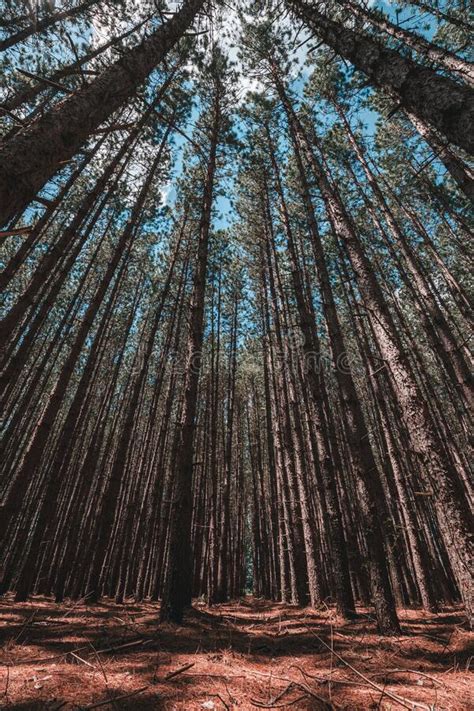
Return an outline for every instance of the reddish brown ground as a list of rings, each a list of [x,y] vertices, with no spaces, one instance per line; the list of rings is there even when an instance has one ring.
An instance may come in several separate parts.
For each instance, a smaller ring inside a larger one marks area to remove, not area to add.
[[[59,606],[39,596],[26,604],[15,604],[10,597],[0,601],[0,708],[21,710],[60,709],[67,711],[88,708],[147,710],[291,708],[304,710],[329,708],[350,710],[399,709],[462,711],[474,710],[472,678],[469,672],[473,636],[466,629],[460,610],[448,610],[438,615],[428,615],[416,610],[401,610],[403,635],[395,638],[378,637],[372,621],[366,615],[349,624],[336,619],[332,611],[298,610],[290,606],[263,602],[251,598],[210,609],[197,605],[183,628],[157,625],[158,607],[154,604],[115,605],[109,602],[92,607],[69,604]],[[172,678],[165,678],[186,664],[190,667]],[[325,705],[318,697],[333,704]]]

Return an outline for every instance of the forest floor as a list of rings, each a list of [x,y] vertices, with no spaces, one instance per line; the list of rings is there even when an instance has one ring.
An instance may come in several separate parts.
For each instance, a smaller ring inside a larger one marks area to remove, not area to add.
[[[377,634],[372,618],[363,609],[357,621],[346,623],[338,620],[333,611],[304,609],[247,598],[235,603],[208,608],[197,603],[183,627],[157,624],[159,605],[150,603],[115,605],[112,601],[88,607],[82,603],[57,605],[48,598],[36,597],[27,603],[15,604],[10,596],[0,601],[0,708],[20,711],[102,709],[143,711],[165,709],[222,711],[265,708],[370,710],[407,709],[431,711],[468,711],[474,708],[473,678],[469,673],[474,635],[468,632],[461,611],[450,608],[435,616],[416,610],[401,610],[402,636],[384,637]]]

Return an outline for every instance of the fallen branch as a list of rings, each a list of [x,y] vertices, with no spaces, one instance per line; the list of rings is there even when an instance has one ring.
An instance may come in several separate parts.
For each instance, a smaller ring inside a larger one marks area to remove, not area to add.
[[[90,644],[91,645],[97,661],[101,669],[105,682],[106,685],[108,685],[108,679],[106,673],[99,655],[98,655],[97,651],[91,641]]]
[[[301,682],[293,682],[294,686],[300,689],[310,696],[318,701],[323,705],[323,709],[327,711],[335,711],[338,707],[332,701],[325,698],[317,694],[313,691],[305,684]]]
[[[214,694],[210,694],[211,697],[215,697],[219,699],[227,711],[230,711],[230,707],[218,692]]]
[[[42,664],[48,662],[55,661],[63,658],[72,652],[66,651],[59,654],[53,656],[40,658],[26,659],[19,660],[7,665],[13,667],[34,664]],[[87,645],[71,650],[74,652],[79,652],[88,649]]]
[[[446,683],[441,681],[430,675],[420,671],[416,670],[407,669],[399,668],[394,669],[386,670],[382,673],[387,674],[402,673],[407,673],[419,675],[431,680],[437,683],[441,686],[445,686],[449,687]]]
[[[195,665],[195,663],[194,662],[183,665],[174,671],[168,673],[164,678],[167,681],[173,678],[186,671]]]
[[[140,688],[133,692],[119,696],[104,701],[98,702],[94,704],[83,707],[84,711],[86,710],[98,708],[106,705],[113,704],[118,701],[125,699],[130,698],[139,694],[142,693],[150,687],[149,685]]]
[[[336,652],[323,640],[306,625],[305,625],[312,635],[337,658],[357,675],[361,678],[368,684],[378,691],[387,696],[405,708],[413,711],[417,708],[423,709],[423,711],[430,711],[430,707],[424,704],[418,702],[414,702],[410,700],[388,691],[379,685],[372,681],[366,676],[355,668],[340,655]]]
[[[72,657],[76,659],[80,662],[94,669],[95,669],[94,665],[93,665],[89,662],[73,652],[69,653]]]
[[[28,664],[41,664],[63,658],[73,653],[75,653],[87,651],[88,654],[93,654],[87,645],[68,651],[66,651],[60,654],[48,657],[29,659],[25,659],[18,662],[15,662],[9,665],[13,667]],[[94,654],[97,655],[118,651],[140,645],[148,644],[153,640],[145,640],[141,639],[121,645],[100,650],[94,650]]]
[[[338,707],[334,705],[334,703],[320,696],[313,691],[304,683],[293,680],[287,677],[279,676],[272,674],[268,674],[251,670],[245,670],[246,674],[262,676],[274,680],[279,680],[291,684],[305,692],[305,693],[323,704],[323,708],[328,711],[335,711]]]
[[[130,648],[132,647],[150,643],[152,641],[150,640],[145,641],[144,639],[140,639],[135,641],[126,643],[118,646],[106,648],[106,649],[97,650],[96,654],[102,654],[122,650],[126,648]]]
[[[328,682],[341,685],[357,686],[359,687],[364,686],[366,687],[370,685],[364,684],[346,679],[338,679],[333,677],[332,676],[330,680],[329,677],[323,677],[316,675],[312,675],[305,671],[299,666],[295,664],[291,664],[289,669],[296,668],[302,675],[305,679],[308,678],[312,680],[316,681],[321,684],[330,683]]]
[[[292,688],[293,686],[293,682],[292,682],[286,686],[277,696],[275,696],[272,702],[273,704],[281,700],[285,694],[289,692]]]
[[[306,694],[294,698],[294,700],[280,704],[266,704],[262,703],[255,699],[251,699],[252,704],[260,708],[287,708],[293,705],[306,698]]]
[[[283,697],[286,694],[292,689],[294,685],[293,680],[280,692],[272,699],[266,703],[252,698],[251,701],[253,704],[262,708],[276,708],[283,707],[280,705],[276,705]],[[282,705],[287,706],[291,704],[286,703]],[[303,699],[304,697],[298,697]],[[294,701],[290,703],[295,703]]]
[[[73,604],[71,608],[67,610],[65,614],[60,618],[58,619],[63,620],[80,605],[87,600],[87,599],[92,593],[93,592],[89,592],[84,595],[84,596],[80,598]]]

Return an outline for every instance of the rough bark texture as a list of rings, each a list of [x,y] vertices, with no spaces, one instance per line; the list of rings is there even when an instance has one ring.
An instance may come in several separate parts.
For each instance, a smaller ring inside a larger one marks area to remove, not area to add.
[[[301,327],[304,339],[303,349],[306,357],[305,364],[306,375],[314,403],[314,409],[312,415],[312,424],[314,425],[320,469],[324,490],[331,534],[334,578],[338,611],[344,616],[351,616],[355,608],[350,582],[346,548],[337,493],[335,472],[331,454],[329,424],[326,420],[322,405],[327,399],[326,389],[323,372],[318,372],[315,355],[320,352],[315,326],[307,301],[304,295],[304,289],[287,208],[279,175],[278,166],[273,150],[269,133],[267,128],[267,135],[273,168],[276,176],[277,189],[281,203],[282,217],[287,238],[287,242],[292,268],[292,277]],[[310,581],[310,592],[313,599],[316,594],[312,590]],[[301,492],[300,499],[304,503],[304,497]],[[308,558],[311,562],[315,552]],[[306,511],[306,519],[311,518]]]
[[[62,101],[49,112],[18,133],[0,149],[0,226],[23,210],[43,186],[57,171],[63,162],[71,158],[85,142],[94,130],[134,95],[140,85],[184,34],[203,5],[205,0],[188,0],[176,14],[139,45],[130,50],[89,85]]]
[[[5,50],[26,39],[32,35],[40,33],[62,20],[72,18],[81,13],[86,11],[91,7],[101,1],[99,0],[87,0],[69,9],[48,15],[40,20],[35,22],[31,22],[29,26],[19,31],[0,42],[0,52]]]
[[[336,52],[353,63],[356,68],[365,73],[374,85],[391,93],[401,107],[413,112],[416,116],[434,126],[449,140],[470,153],[474,153],[474,135],[471,128],[474,123],[474,91],[447,78],[437,74],[431,69],[420,65],[396,51],[388,48],[371,36],[347,27],[331,19],[303,0],[288,0],[288,4],[298,17],[304,21],[310,29],[316,33]]]
[[[474,85],[474,65],[446,49],[438,46],[427,40],[422,36],[393,23],[379,12],[366,9],[352,0],[336,0],[340,5],[347,8],[357,17],[366,20],[376,28],[381,30],[400,41],[430,61],[435,62],[448,71],[456,74],[458,78],[467,82],[472,86]]]
[[[437,132],[415,115],[407,111],[408,116],[418,132],[426,141],[438,158],[444,165],[459,188],[470,200],[474,201],[474,174],[472,169],[458,156],[453,151],[437,133]]]
[[[198,249],[194,279],[185,368],[185,393],[182,417],[178,430],[178,445],[173,486],[172,514],[170,520],[168,578],[162,595],[161,619],[182,623],[184,608],[190,604],[192,583],[191,538],[192,492],[195,423],[197,402],[197,393],[202,353],[204,314],[204,302],[206,286],[210,225],[217,151],[221,118],[220,107],[220,87],[216,82],[215,90],[213,124],[199,231]]]
[[[45,78],[52,82],[58,82],[75,74],[81,74],[82,66],[96,58],[108,49],[115,46],[142,27],[150,18],[147,18],[129,30],[118,36],[113,37],[109,40],[95,49],[88,52],[74,62],[56,71],[50,76]],[[52,86],[42,82],[32,85],[28,85],[18,91],[3,103],[3,107],[11,112],[27,102],[31,102],[36,96]]]

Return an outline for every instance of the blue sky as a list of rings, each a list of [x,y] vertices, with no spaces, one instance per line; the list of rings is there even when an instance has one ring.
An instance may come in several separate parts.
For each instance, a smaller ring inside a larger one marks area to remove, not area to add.
[[[382,1],[375,3],[376,7],[382,9],[394,21],[400,22],[404,26],[422,33],[430,39],[436,30],[437,22],[416,8],[406,7],[400,10],[396,5]],[[239,23],[237,13],[225,9],[222,29],[219,33],[222,47],[237,64],[237,70],[242,70],[238,57],[239,31]],[[182,172],[183,150],[187,140],[174,131],[173,140],[174,144],[172,177],[168,184],[163,185],[162,194],[168,205],[173,205],[176,195],[174,183]],[[297,60],[297,68],[295,72],[292,88],[296,95],[301,95],[311,67],[305,66],[308,47],[315,43],[309,42],[298,49],[294,56]],[[216,218],[213,226],[220,228],[228,226],[234,218],[229,198],[220,196],[216,201]],[[357,115],[365,124],[367,137],[373,135],[378,114],[365,108],[360,110]],[[258,88],[258,83],[241,71],[238,90],[241,102],[245,102],[246,93],[250,90]],[[66,42],[45,50],[49,56],[53,55],[59,57],[72,53]],[[90,31],[96,33],[95,43],[100,44],[107,40],[107,29],[103,24]],[[191,126],[197,119],[199,110],[196,105],[191,116]],[[17,57],[21,67],[21,53],[14,49],[12,55],[15,64]],[[56,192],[51,184],[45,187],[44,195]],[[298,34],[298,44],[306,38],[303,31]],[[90,38],[89,32],[81,30],[83,38]],[[236,130],[239,131],[239,120],[237,116],[236,121]],[[31,40],[31,50],[37,40]],[[188,126],[184,129],[190,133],[192,128]],[[28,49],[29,43],[25,43],[24,49]],[[290,26],[287,20],[286,27]]]
[[[247,92],[259,88],[259,84],[245,73],[238,58],[239,28],[239,23],[237,14],[228,13],[221,36],[221,45],[231,59],[237,63],[237,70],[240,74],[239,78],[241,102],[245,103]],[[408,29],[413,29],[431,39],[436,30],[436,21],[425,14],[421,14],[419,9],[411,7],[397,8],[395,4],[387,3],[383,1],[374,3],[375,7],[384,11],[392,21],[397,22]],[[292,89],[295,94],[301,96],[306,82],[311,71],[311,66],[306,66],[307,50],[315,43],[310,41],[298,49],[294,56],[297,62],[293,76]],[[229,197],[219,196],[216,200],[216,215],[214,221],[214,227],[218,229],[227,227],[236,219]],[[368,139],[374,134],[379,114],[367,108],[361,108],[353,115],[353,119],[360,119],[365,126],[365,133]],[[186,140],[175,133],[176,156],[173,173],[177,178],[181,173],[182,159],[182,151]],[[176,194],[172,178],[164,190],[168,204],[173,204]],[[298,44],[305,39],[304,31],[298,34]],[[239,120],[237,115],[235,128],[239,133]],[[193,115],[193,122],[197,116],[197,109]]]

